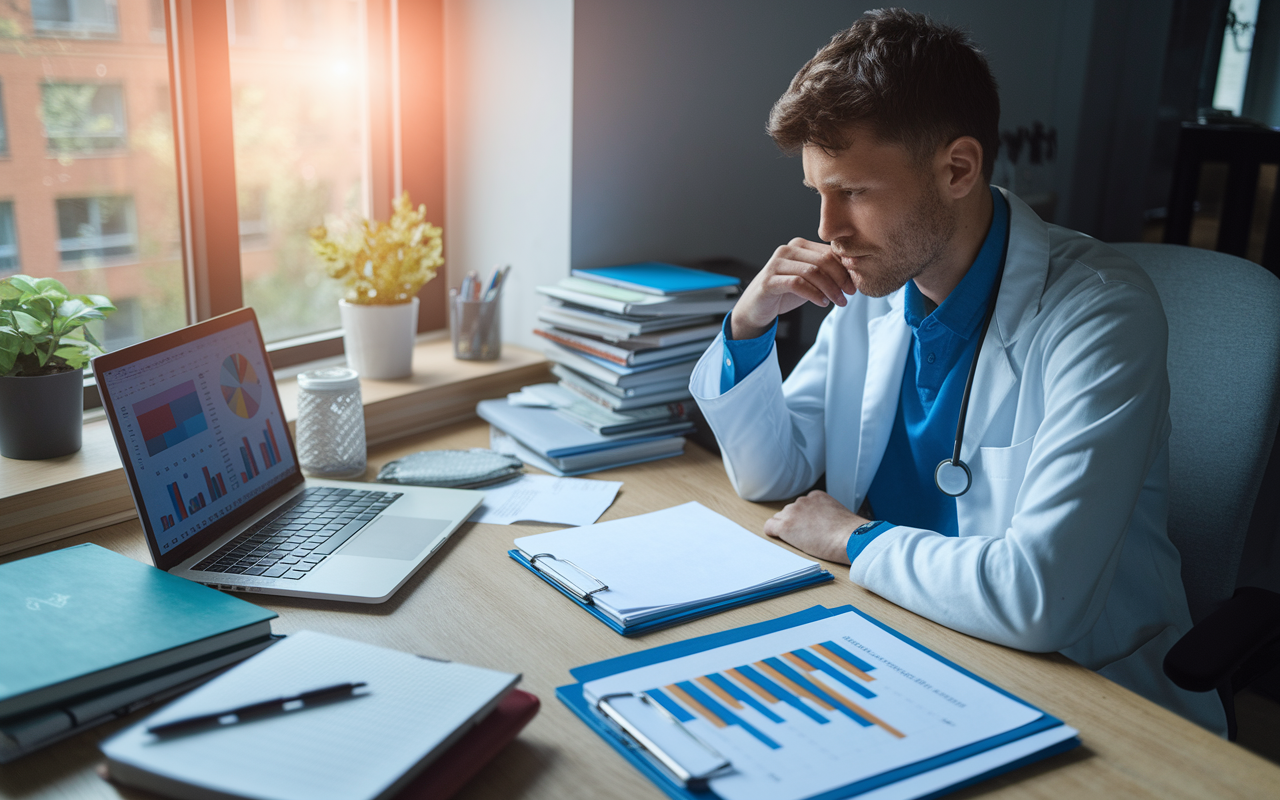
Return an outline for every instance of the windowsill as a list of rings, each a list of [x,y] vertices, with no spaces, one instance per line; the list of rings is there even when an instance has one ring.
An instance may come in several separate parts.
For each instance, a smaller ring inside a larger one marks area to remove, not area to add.
[[[136,511],[109,427],[103,413],[86,412],[82,449],[74,455],[41,461],[0,460],[0,555],[137,517]],[[415,349],[413,376],[399,381],[362,381],[367,441],[373,446],[474,417],[475,403],[482,399],[499,397],[528,384],[549,380],[547,361],[541,354],[506,343],[501,360],[490,362],[455,361],[448,338],[421,339]],[[277,384],[290,429],[294,427],[297,405],[296,369],[277,372]]]

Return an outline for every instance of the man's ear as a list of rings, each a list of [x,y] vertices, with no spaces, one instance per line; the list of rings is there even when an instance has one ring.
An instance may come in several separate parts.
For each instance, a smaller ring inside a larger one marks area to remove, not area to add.
[[[939,149],[935,159],[935,174],[938,178],[939,188],[945,196],[957,200],[968,196],[975,188],[982,185],[983,169],[983,147],[974,137],[962,136]]]

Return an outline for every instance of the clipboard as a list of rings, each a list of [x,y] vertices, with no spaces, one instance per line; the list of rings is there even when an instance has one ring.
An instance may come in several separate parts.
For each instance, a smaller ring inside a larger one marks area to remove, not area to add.
[[[704,780],[686,781],[665,765],[667,761],[680,759],[677,754],[654,751],[652,745],[631,734],[589,703],[584,694],[585,684],[608,676],[754,638],[852,611],[880,628],[951,668],[1030,708],[1039,709],[998,686],[959,666],[848,604],[834,609],[818,606],[778,618],[581,666],[570,670],[577,682],[556,688],[556,696],[577,716],[673,800],[707,800],[716,796],[708,792],[706,783],[716,775],[706,776]],[[999,747],[1064,726],[1062,721],[1042,711],[1043,716],[1023,726],[975,744],[821,794],[810,800],[837,800],[854,796],[931,771]],[[1073,735],[1034,752],[955,782],[927,795],[933,797],[952,792],[1079,746],[1079,737]]]
[[[560,559],[550,553],[538,553],[529,558],[517,548],[507,552],[511,558],[549,584],[619,634],[629,637],[665,628],[741,606],[767,599],[821,583],[832,581],[834,577],[829,571],[823,570],[785,584],[778,585],[750,594],[710,603],[666,616],[653,618],[625,627],[595,607],[592,596],[609,587],[602,580],[567,560]]]

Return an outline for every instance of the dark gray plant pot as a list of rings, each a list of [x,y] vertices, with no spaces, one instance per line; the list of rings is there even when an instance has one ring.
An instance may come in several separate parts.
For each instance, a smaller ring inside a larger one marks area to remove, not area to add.
[[[83,420],[83,370],[74,370],[46,375],[0,377],[0,455],[13,459],[32,460],[46,459],[75,453],[81,449]]]

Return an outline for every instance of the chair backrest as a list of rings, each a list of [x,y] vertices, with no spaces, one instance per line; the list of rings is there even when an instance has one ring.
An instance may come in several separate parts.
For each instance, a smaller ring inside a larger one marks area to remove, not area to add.
[[[1207,162],[1225,163],[1228,169],[1217,233],[1216,251],[1247,257],[1261,164],[1280,164],[1280,131],[1257,125],[1183,123],[1180,130],[1168,203],[1163,242],[1190,245],[1202,166]],[[1260,264],[1280,276],[1280,201],[1278,181],[1272,199]]]
[[[1160,296],[1169,325],[1168,367],[1171,393],[1169,536],[1181,554],[1183,579],[1193,620],[1198,622],[1234,592],[1249,524],[1280,419],[1280,280],[1253,262],[1218,252],[1169,244],[1126,243],[1111,246],[1138,263],[1149,274]]]

